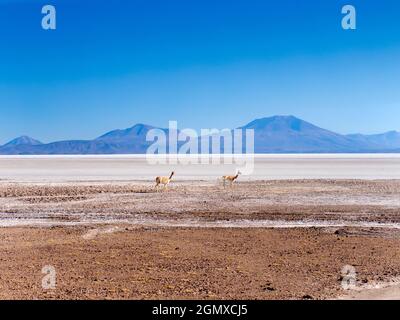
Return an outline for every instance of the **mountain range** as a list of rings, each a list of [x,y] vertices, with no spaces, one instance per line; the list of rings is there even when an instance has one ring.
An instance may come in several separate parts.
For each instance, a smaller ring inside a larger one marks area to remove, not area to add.
[[[380,134],[371,135],[355,134],[344,135],[324,129],[293,116],[274,116],[254,120],[239,129],[254,129],[255,153],[381,153],[400,153],[400,132],[392,131]],[[72,140],[43,143],[27,136],[17,138],[0,147],[0,154],[7,155],[45,155],[68,154],[144,154],[153,142],[146,141],[146,133],[152,129],[159,129],[168,134],[168,129],[158,128],[143,124],[137,124],[130,128],[122,130],[113,130],[93,140]]]

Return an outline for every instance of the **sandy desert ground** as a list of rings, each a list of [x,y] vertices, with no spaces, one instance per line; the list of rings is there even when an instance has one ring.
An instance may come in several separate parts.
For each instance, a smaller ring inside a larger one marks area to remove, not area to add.
[[[181,180],[177,178],[166,191],[156,191],[152,182],[138,181],[93,181],[57,182],[0,180],[0,298],[11,299],[174,299],[283,299],[400,298],[400,180],[318,179],[240,181],[232,188],[225,188],[213,180]],[[342,268],[346,265],[354,266],[356,273],[356,290],[348,291],[342,288]],[[56,269],[56,289],[42,289],[42,268],[49,265]]]

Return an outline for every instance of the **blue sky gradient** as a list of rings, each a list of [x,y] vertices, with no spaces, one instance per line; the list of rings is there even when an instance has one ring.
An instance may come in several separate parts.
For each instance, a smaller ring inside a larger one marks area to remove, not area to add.
[[[75,1],[0,0],[0,144],[24,133],[45,142],[67,139],[91,139],[111,129],[129,127],[139,122],[165,127],[169,120],[177,120],[181,127],[205,128],[212,127],[220,128],[240,126],[256,118],[278,114],[292,114],[325,128],[342,133],[376,133],[391,130],[400,130],[400,2],[393,0],[325,0],[284,0],[276,1],[260,0],[189,0]],[[46,31],[41,28],[41,6],[52,3],[57,8],[57,31]],[[346,31],[341,28],[341,7],[351,3],[357,8],[357,31]]]

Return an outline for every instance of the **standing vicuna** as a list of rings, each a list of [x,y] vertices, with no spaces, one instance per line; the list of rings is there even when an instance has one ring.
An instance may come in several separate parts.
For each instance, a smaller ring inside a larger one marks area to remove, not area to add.
[[[225,186],[227,181],[231,182],[230,183],[230,186],[233,186],[233,182],[236,180],[241,173],[240,171],[237,171],[237,174],[234,176],[224,176],[222,177],[224,188]]]
[[[172,171],[169,177],[162,177],[160,176],[156,177],[155,182],[156,180],[156,184],[155,188],[156,188],[161,184],[163,184],[165,189],[167,188],[167,186],[170,182],[174,174],[174,171]]]

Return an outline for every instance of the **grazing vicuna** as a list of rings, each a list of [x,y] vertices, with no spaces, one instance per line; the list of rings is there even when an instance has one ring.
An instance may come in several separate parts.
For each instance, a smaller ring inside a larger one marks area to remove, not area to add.
[[[160,184],[163,184],[165,189],[167,188],[167,186],[170,182],[174,174],[174,171],[172,171],[169,177],[162,177],[160,176],[156,177],[155,182],[156,180],[156,187],[155,185],[156,189]]]
[[[231,182],[230,183],[230,186],[232,186],[234,182],[238,177],[241,173],[239,170],[235,176],[224,176],[222,177],[224,188],[225,186],[227,181]]]

